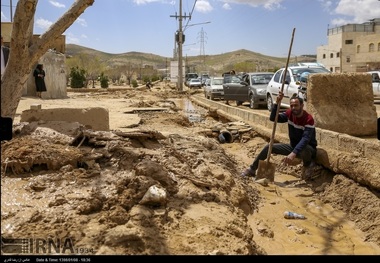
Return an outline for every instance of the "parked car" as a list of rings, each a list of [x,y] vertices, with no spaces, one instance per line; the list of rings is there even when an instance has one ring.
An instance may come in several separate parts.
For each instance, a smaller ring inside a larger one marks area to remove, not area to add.
[[[260,107],[260,105],[267,106],[266,89],[269,82],[272,78],[274,74],[273,72],[253,72],[251,73],[244,73],[241,78],[239,82],[231,83],[227,83],[223,85],[224,91],[224,100],[235,100],[238,106],[245,102],[249,102],[252,109],[256,109]]]
[[[232,83],[240,83],[241,79],[238,75],[234,75],[229,73],[224,73],[222,74],[223,80],[223,84]]]
[[[202,73],[204,74],[201,74],[200,78],[203,86],[204,86],[207,80],[211,78],[210,77],[207,73]]]
[[[188,83],[188,87],[191,89],[196,88],[200,88],[202,87],[202,83],[200,79],[198,78],[192,78],[194,79],[190,79]]]
[[[368,71],[367,73],[371,74],[372,76],[372,86],[375,99],[380,99],[380,71]]]
[[[196,73],[186,73],[185,76],[185,81],[189,80],[193,78],[198,78],[198,74]]]
[[[224,95],[223,86],[223,77],[214,77],[210,78],[205,81],[204,90],[205,97],[208,99],[214,100],[215,99],[223,99]]]
[[[289,108],[290,106],[290,99],[294,94],[298,94],[303,99],[307,100],[306,86],[307,82],[307,78],[308,74],[323,73],[332,73],[324,67],[318,66],[292,66],[288,67],[288,71],[286,75],[285,83],[283,91],[284,95],[281,104],[282,107]],[[268,110],[272,110],[273,104],[276,100],[280,90],[281,90],[283,77],[285,68],[282,68],[275,72],[275,73],[270,81],[267,86],[267,106]],[[301,88],[301,75],[304,83]]]

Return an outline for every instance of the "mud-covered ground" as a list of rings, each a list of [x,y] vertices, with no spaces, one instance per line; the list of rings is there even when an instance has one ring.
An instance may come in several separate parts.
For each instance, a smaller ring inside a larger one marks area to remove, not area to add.
[[[300,179],[300,166],[281,167],[281,156],[273,156],[271,160],[277,165],[274,183],[256,182],[251,178],[241,178],[240,174],[252,161],[267,141],[245,124],[218,118],[188,101],[189,92],[179,93],[171,86],[157,85],[150,91],[143,88],[114,91],[99,90],[85,93],[69,92],[66,100],[42,100],[38,98],[22,98],[17,114],[39,102],[43,108],[76,107],[104,107],[109,110],[111,131],[91,131],[76,123],[61,124],[41,122],[19,124],[19,114],[15,120],[13,140],[1,143],[1,236],[7,240],[24,239],[32,240],[28,251],[20,252],[4,243],[1,253],[37,254],[160,255],[339,255],[380,255],[380,203],[379,194],[359,185],[344,176],[322,169],[318,178],[306,182]],[[228,130],[234,138],[231,143],[221,143],[217,137],[222,130]],[[282,215],[286,210],[305,215],[306,219],[287,219]],[[65,126],[65,131],[56,128]]]

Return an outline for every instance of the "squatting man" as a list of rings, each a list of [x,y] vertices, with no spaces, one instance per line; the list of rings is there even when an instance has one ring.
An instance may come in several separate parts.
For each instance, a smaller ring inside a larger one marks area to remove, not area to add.
[[[299,158],[302,159],[303,164],[301,177],[306,180],[313,179],[318,174],[313,174],[317,167],[314,161],[316,157],[317,147],[315,124],[313,116],[303,109],[304,105],[303,99],[294,94],[290,100],[290,108],[283,112],[279,113],[278,118],[278,123],[288,123],[288,132],[290,144],[280,143],[274,143],[272,147],[272,152],[276,154],[285,155],[283,162],[288,165],[292,163],[295,158]],[[269,147],[269,145],[266,145],[255,159],[248,169],[244,170],[241,176],[248,176],[255,177],[259,165],[259,161],[267,158]],[[276,113],[284,94],[280,91],[270,115],[271,122],[275,120]]]

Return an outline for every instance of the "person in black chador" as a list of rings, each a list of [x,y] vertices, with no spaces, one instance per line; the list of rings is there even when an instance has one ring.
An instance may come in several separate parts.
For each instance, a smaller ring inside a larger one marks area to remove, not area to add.
[[[33,75],[35,78],[36,92],[37,90],[37,96],[41,98],[41,93],[47,91],[44,78],[45,78],[45,72],[42,64],[38,64],[35,70],[34,71]]]

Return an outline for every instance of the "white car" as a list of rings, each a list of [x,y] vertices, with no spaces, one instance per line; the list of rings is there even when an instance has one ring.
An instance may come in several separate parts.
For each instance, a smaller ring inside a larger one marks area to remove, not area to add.
[[[309,74],[322,73],[332,73],[327,69],[320,66],[292,66],[288,67],[288,71],[286,75],[285,83],[283,91],[284,96],[281,102],[281,106],[286,108],[290,108],[290,98],[295,94],[299,95],[302,98],[307,99],[306,94],[306,88],[301,86],[301,75],[304,76]],[[281,90],[283,77],[285,68],[281,68],[274,74],[267,87],[267,106],[268,110],[272,110],[273,105],[276,100],[280,90]]]
[[[223,77],[213,77],[211,78],[206,80],[204,87],[204,93],[206,98],[209,99],[213,100],[218,99],[223,99],[224,95],[223,86]]]
[[[380,99],[380,71],[368,71],[367,73],[371,74],[372,76],[372,86],[375,99]]]
[[[188,87],[191,89],[197,88],[201,88],[202,87],[202,83],[200,79],[196,78],[196,79],[194,78],[192,79],[190,79],[188,83]]]

